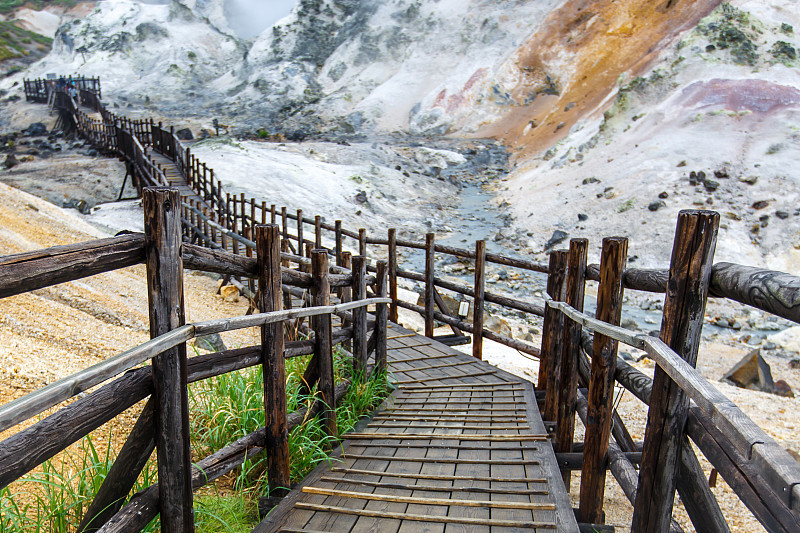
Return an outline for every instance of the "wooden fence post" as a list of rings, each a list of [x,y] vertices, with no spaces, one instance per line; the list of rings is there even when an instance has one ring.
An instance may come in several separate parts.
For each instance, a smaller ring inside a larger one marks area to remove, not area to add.
[[[388,318],[391,322],[398,323],[397,286],[397,253],[396,228],[388,228],[388,269],[389,291],[389,296],[392,300],[389,309],[389,316]]]
[[[284,331],[283,322],[271,323],[261,326],[262,362],[264,385],[264,402],[266,426],[265,446],[267,454],[267,466],[268,482],[271,496],[284,496],[290,487],[289,470],[288,426],[286,400],[286,380],[284,350]],[[281,264],[279,227],[275,225],[258,225],[256,229],[256,239],[259,274],[259,308],[262,313],[282,310]]]
[[[312,326],[315,333],[315,351],[314,358],[318,364],[319,390],[322,396],[322,400],[327,406],[323,413],[324,423],[327,433],[332,436],[337,436],[335,388],[333,367],[331,314],[312,316]],[[311,252],[313,288],[313,306],[325,306],[330,305],[330,287],[328,258],[327,251],[316,249]]]
[[[276,206],[275,204],[271,204],[270,209],[270,223],[272,224],[276,224],[277,222],[277,217]]]
[[[353,354],[355,371],[363,372],[366,370],[367,352],[367,310],[365,306],[352,310],[353,322]],[[362,300],[366,298],[366,268],[367,260],[365,256],[354,256],[352,259],[352,301]]]
[[[387,340],[388,304],[376,304],[376,310],[375,314],[376,320],[374,332],[375,338],[375,371],[379,373],[385,372],[387,365]],[[384,260],[379,260],[376,265],[376,297],[383,298],[387,297],[387,281],[388,262]]]
[[[484,318],[484,302],[486,251],[486,244],[485,240],[477,240],[476,245],[475,274],[474,283],[473,314],[473,335],[472,340],[473,355],[475,358],[482,359],[483,330]]]
[[[546,390],[543,418],[548,421],[555,421],[556,417],[558,382],[561,365],[563,316],[561,312],[546,305],[544,316],[541,351],[542,356],[539,373],[539,388]],[[562,249],[550,252],[547,285],[547,292],[554,301],[564,301],[564,281],[566,273],[567,257],[567,252]]]
[[[618,342],[598,333],[594,333],[593,350],[588,396],[588,409],[584,450],[584,459],[581,475],[579,521],[586,523],[604,523],[603,505],[606,474],[605,462],[608,449],[612,421],[615,375]],[[600,269],[600,281],[597,300],[596,319],[618,326],[621,318],[623,290],[622,279],[626,264],[628,242],[626,238],[613,237],[603,239],[603,246]]]
[[[358,233],[359,235],[359,255],[367,257],[367,245],[366,238],[367,240],[366,232],[366,228],[360,228]]]
[[[434,334],[435,287],[434,284],[434,233],[426,233],[425,256],[425,285],[424,302],[425,314],[424,318],[425,328],[424,332],[426,337],[433,338]]]
[[[578,369],[581,345],[581,325],[565,317],[562,335],[563,339],[562,358],[558,390],[559,396],[556,413],[556,447],[558,452],[571,452],[573,447],[578,381]],[[587,239],[572,239],[570,243],[566,283],[565,300],[567,304],[579,311],[583,311],[585,284],[585,277],[588,243]],[[571,471],[564,469],[562,475],[566,487],[570,486]]]
[[[701,334],[719,223],[719,214],[711,211],[685,210],[679,213],[669,272],[660,338],[693,367],[696,363]],[[631,530],[644,533],[665,531],[671,517],[681,448],[689,404],[688,396],[658,366],[655,371],[641,466]]]
[[[336,266],[342,266],[343,239],[342,228],[342,220],[335,220],[335,250]]]
[[[296,213],[297,231],[297,255],[303,257],[305,248],[303,232],[303,213],[302,209],[298,209]]]
[[[194,532],[190,454],[186,346],[182,344],[155,357],[152,364],[156,410],[156,439],[162,531],[166,533]],[[184,325],[182,247],[181,243],[180,196],[176,188],[149,188],[144,190],[143,205],[145,228],[145,247],[149,302],[151,339]]]
[[[286,206],[282,206],[281,211],[281,216],[282,238],[288,242],[288,214]]]
[[[315,215],[315,249],[322,249],[322,238],[321,215]]]

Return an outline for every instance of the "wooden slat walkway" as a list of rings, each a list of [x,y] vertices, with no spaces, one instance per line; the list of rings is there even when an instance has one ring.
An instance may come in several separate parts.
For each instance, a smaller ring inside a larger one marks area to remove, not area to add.
[[[446,532],[579,531],[536,403],[532,384],[437,342],[393,324],[389,330],[388,353],[392,382],[398,387],[372,419],[347,436],[332,462],[321,465],[285,498],[254,531],[261,532]]]

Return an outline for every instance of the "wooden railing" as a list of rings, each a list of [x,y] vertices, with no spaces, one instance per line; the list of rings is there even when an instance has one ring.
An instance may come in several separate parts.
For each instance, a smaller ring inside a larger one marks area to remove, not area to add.
[[[310,414],[304,411],[288,414],[286,408],[284,359],[313,353],[307,374],[309,389],[317,385],[321,398],[311,411],[323,413],[328,433],[336,435],[335,404],[347,389],[333,383],[332,346],[347,342],[353,344],[357,367],[367,368],[368,355],[374,353],[374,365],[382,374],[386,367],[387,297],[377,297],[330,305],[330,287],[348,285],[362,295],[369,279],[362,273],[330,272],[325,251],[315,251],[307,273],[281,267],[278,226],[262,224],[256,228],[258,257],[247,261],[227,253],[181,243],[180,198],[176,189],[144,189],[143,204],[148,235],[130,235],[0,257],[0,296],[5,297],[141,263],[146,263],[153,339],[0,407],[0,432],[35,417],[62,402],[97,387],[60,410],[0,442],[0,488],[4,487],[146,397],[151,398],[82,522],[78,531],[139,531],[161,510],[163,531],[191,531],[192,491],[228,472],[256,453],[266,450],[270,488],[289,487],[288,431]],[[264,365],[266,427],[189,467],[187,383],[260,364]],[[183,325],[183,268],[258,277],[258,314]],[[185,343],[193,337],[258,326],[262,331],[262,345],[186,358]],[[159,480],[170,480],[135,496],[127,507],[119,509],[154,446],[158,455]],[[284,321],[312,317],[311,340],[284,341]],[[282,310],[282,294],[291,294],[293,286],[310,288],[314,306]],[[332,331],[331,315],[341,316],[355,325]],[[385,265],[382,278],[372,279],[379,295],[385,292]],[[368,305],[376,306],[375,320],[367,321]]]
[[[693,212],[680,215],[671,270],[626,269],[627,240],[606,238],[601,265],[586,265],[587,241],[573,238],[569,251],[552,251],[548,265],[488,252],[484,241],[477,241],[474,250],[436,244],[433,232],[422,242],[398,239],[396,229],[389,228],[384,238],[344,228],[340,219],[331,225],[318,216],[310,218],[266,202],[226,193],[213,172],[168,131],[151,123],[148,143],[175,163],[202,202],[188,198],[180,204],[184,240],[212,249],[202,260],[205,269],[253,280],[258,253],[255,234],[258,224],[271,223],[279,227],[283,262],[297,264],[302,272],[311,268],[310,250],[326,250],[335,260],[334,274],[364,269],[388,275],[389,319],[397,322],[400,307],[422,315],[425,335],[433,337],[436,321],[450,326],[454,334],[439,339],[454,344],[471,339],[473,355],[482,357],[484,337],[541,359],[538,386],[544,392],[541,406],[545,420],[551,422],[556,451],[569,453],[582,444],[583,455],[579,514],[582,522],[602,523],[605,470],[610,469],[635,507],[634,531],[681,530],[670,518],[676,486],[697,531],[723,532],[730,531],[694,453],[682,435],[688,435],[761,523],[771,532],[800,530],[800,466],[733,406],[698,379],[694,368],[707,296],[726,298],[800,323],[800,276],[728,263],[712,264],[718,217],[714,212]],[[582,313],[586,280],[600,281],[596,319],[618,327],[623,289],[667,294],[660,338],[675,352],[666,353],[661,345],[591,323]],[[526,301],[485,289],[488,264],[547,274],[547,292],[551,301]],[[487,304],[544,318],[541,347],[497,333],[484,327]],[[645,446],[635,443],[610,401],[615,381],[651,407]],[[653,380],[616,357],[616,341],[631,342],[653,352],[659,367]],[[448,281],[436,274],[436,253],[473,262],[474,283]],[[472,321],[448,309],[440,291],[449,291],[473,306]],[[398,299],[398,281],[404,279],[421,284],[422,305]],[[425,252],[424,272],[401,268],[399,262],[402,250]],[[575,413],[581,415],[587,428],[585,443],[574,443]],[[363,258],[370,247],[373,256],[386,258],[374,267],[345,249],[352,248]],[[628,457],[642,452],[642,474],[637,474]],[[233,253],[223,267],[212,258],[230,248]],[[597,328],[593,338],[583,329],[584,324]],[[357,291],[339,290],[344,301]],[[564,465],[564,476],[567,481],[572,466]],[[722,413],[732,413],[729,421],[721,419]],[[347,282],[331,284],[346,290]],[[686,364],[675,361],[676,352]]]

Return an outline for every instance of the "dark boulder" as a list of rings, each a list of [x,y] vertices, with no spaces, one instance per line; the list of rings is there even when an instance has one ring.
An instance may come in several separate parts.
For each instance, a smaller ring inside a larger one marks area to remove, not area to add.
[[[47,128],[45,124],[41,122],[36,122],[29,125],[23,132],[24,133],[29,136],[44,136],[48,134]]]
[[[188,128],[184,128],[177,131],[176,130],[176,135],[178,139],[186,141],[194,139],[193,135],[190,129]]]
[[[561,230],[555,230],[550,238],[545,245],[544,249],[547,250],[560,243],[567,239],[569,235],[565,232]]]

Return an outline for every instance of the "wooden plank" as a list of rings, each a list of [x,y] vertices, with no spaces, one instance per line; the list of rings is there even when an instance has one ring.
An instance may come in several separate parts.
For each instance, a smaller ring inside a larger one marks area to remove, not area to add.
[[[339,507],[329,507],[298,502],[296,508],[348,514],[355,514],[361,516],[371,516],[379,518],[384,518],[402,520],[409,520],[427,522],[450,523],[476,525],[486,525],[496,527],[527,528],[556,528],[555,524],[548,522],[527,522],[477,519],[442,516],[435,516],[411,514],[392,512],[381,512],[366,510],[357,510]]]
[[[359,439],[411,439],[452,440],[477,441],[547,441],[549,437],[546,435],[522,434],[514,435],[480,435],[458,434],[452,435],[446,434],[394,433],[349,433],[343,436],[346,440]]]
[[[161,504],[162,529],[165,533],[194,532],[191,478],[191,466],[188,403],[186,346],[179,345],[164,352],[153,359],[153,376],[156,407],[156,447]],[[166,188],[149,188],[144,190],[143,203],[145,226],[145,248],[150,316],[150,333],[153,338],[184,325],[183,292],[183,268],[181,256],[181,243],[180,198],[177,190]]]
[[[415,383],[421,383],[431,381],[437,381],[445,379],[459,379],[465,377],[470,377],[490,375],[496,374],[494,370],[490,370],[488,371],[480,372],[468,374],[461,376],[441,376],[417,379],[405,380],[393,381],[394,384],[399,386],[401,385]]]
[[[340,482],[379,488],[402,490],[415,490],[437,492],[463,492],[483,494],[526,494],[545,495],[549,492],[544,489],[507,489],[452,485],[446,486],[424,485],[381,482],[376,482],[339,477],[323,477],[319,481]]]
[[[284,350],[284,333],[283,322],[262,325],[261,331],[265,418],[266,422],[267,475],[270,496],[285,496],[290,485],[290,460],[288,442],[288,425],[286,403],[286,380]],[[268,226],[261,225],[256,228],[257,255],[259,263],[259,307],[262,312],[280,311],[282,306],[279,226],[273,224]]]
[[[347,474],[386,476],[401,478],[419,479],[426,480],[459,481],[492,481],[500,483],[544,483],[547,481],[543,478],[511,478],[463,475],[412,474],[406,474],[393,472],[373,471],[360,469],[337,467],[332,467],[331,472]]]
[[[603,507],[605,488],[605,463],[613,415],[613,407],[615,383],[614,376],[616,365],[618,342],[612,339],[597,333],[594,337],[591,376],[588,393],[588,412],[585,433],[584,459],[581,472],[580,501],[578,520],[587,523],[604,523]],[[596,318],[614,325],[620,325],[623,297],[622,274],[626,266],[628,242],[625,237],[604,238],[601,260],[601,278],[598,292]]]
[[[660,338],[693,366],[696,362],[719,222],[719,214],[715,212],[685,210],[679,214],[670,268],[670,275]],[[638,489],[631,528],[644,533],[662,531],[668,526],[672,510],[681,442],[688,409],[688,398],[663,370],[657,368],[655,372]]]
[[[427,499],[412,497],[407,497],[348,491],[337,491],[316,487],[307,486],[302,489],[303,492],[311,494],[338,495],[337,496],[343,497],[382,501],[391,501],[401,503],[423,503],[427,505],[461,506],[470,507],[507,508],[518,508],[536,510],[553,510],[555,505],[551,504],[530,503],[477,500],[443,499]]]

